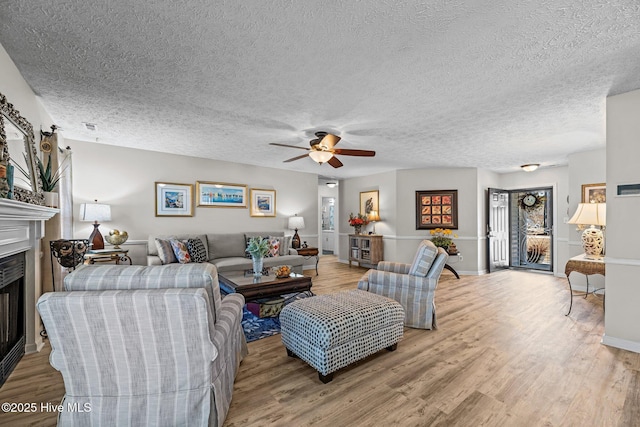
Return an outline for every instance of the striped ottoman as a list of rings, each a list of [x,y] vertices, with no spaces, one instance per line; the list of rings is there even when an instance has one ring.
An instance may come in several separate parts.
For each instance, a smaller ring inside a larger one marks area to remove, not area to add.
[[[282,340],[289,356],[301,358],[318,371],[320,380],[325,384],[333,379],[333,372],[385,348],[390,351],[396,350],[397,342],[402,338],[403,332],[404,310],[398,302],[383,296],[360,290],[352,290],[326,295],[316,296],[295,301],[285,306],[280,314]]]

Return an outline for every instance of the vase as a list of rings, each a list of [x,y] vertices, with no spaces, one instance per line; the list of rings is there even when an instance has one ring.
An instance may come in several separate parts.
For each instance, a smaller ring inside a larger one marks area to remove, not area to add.
[[[354,226],[354,233],[357,234],[361,234],[361,225],[358,225]]]
[[[59,200],[57,192],[50,192],[44,191],[45,205],[48,207],[57,208],[58,206],[58,200]]]
[[[262,276],[263,262],[263,257],[252,256],[253,266],[253,276],[256,277],[260,277]]]

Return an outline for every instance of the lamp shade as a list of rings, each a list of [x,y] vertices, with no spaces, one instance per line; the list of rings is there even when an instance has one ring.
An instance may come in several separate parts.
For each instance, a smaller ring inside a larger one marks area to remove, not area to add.
[[[303,217],[298,216],[294,216],[289,218],[288,223],[288,229],[293,230],[300,229],[304,229],[305,227],[304,221]]]
[[[606,226],[606,203],[579,203],[575,213],[568,222],[569,224],[588,225]]]
[[[101,222],[106,222],[111,221],[111,212],[110,205],[106,204],[90,203],[86,204],[81,204],[80,211],[80,221]]]
[[[312,159],[318,163],[324,163],[328,161],[333,157],[333,153],[332,153],[328,151],[312,151],[308,154]]]
[[[380,221],[380,217],[377,210],[372,210],[368,215],[368,220],[373,222],[374,221]]]

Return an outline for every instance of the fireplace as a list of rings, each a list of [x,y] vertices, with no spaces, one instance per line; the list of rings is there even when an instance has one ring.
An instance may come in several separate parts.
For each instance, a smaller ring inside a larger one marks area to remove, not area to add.
[[[0,199],[0,386],[4,383],[7,377],[15,367],[22,355],[39,351],[44,344],[40,335],[41,322],[35,308],[36,302],[42,292],[41,277],[41,240],[44,234],[45,221],[56,214],[59,210],[8,199]]]
[[[2,386],[25,352],[25,321],[24,298],[25,256],[23,252],[0,259],[0,386]]]

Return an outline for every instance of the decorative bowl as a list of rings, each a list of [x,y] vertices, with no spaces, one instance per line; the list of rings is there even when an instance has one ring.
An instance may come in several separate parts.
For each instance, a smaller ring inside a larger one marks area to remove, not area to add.
[[[119,232],[121,231],[115,229],[108,232],[110,233],[103,238],[110,244],[114,245],[114,249],[120,249],[119,245],[125,243],[128,239],[128,233],[125,231]]]
[[[289,278],[292,271],[292,269],[290,265],[282,265],[280,266],[273,267],[274,274],[275,274],[277,278]]]

